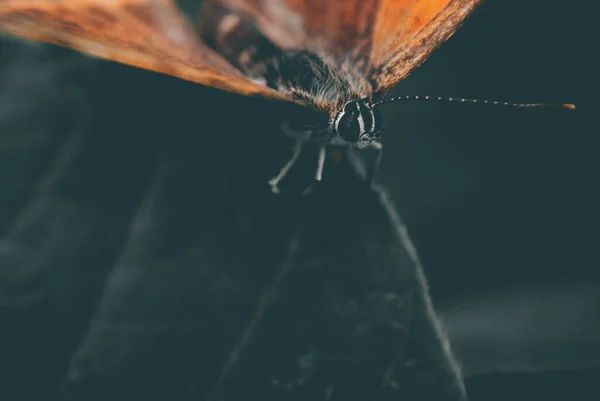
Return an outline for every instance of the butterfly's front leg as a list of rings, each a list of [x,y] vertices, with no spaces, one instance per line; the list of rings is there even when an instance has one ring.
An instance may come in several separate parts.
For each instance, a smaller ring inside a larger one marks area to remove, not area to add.
[[[324,167],[324,164],[326,156],[326,146],[320,146],[318,152],[318,156],[317,165],[314,176],[313,181],[302,193],[303,196],[309,195],[322,180],[322,175]]]
[[[303,139],[296,139],[292,155],[286,164],[281,168],[279,173],[276,176],[269,180],[269,184],[273,193],[278,194],[280,193],[280,188],[279,190],[278,185],[297,161],[301,153],[303,147],[304,141]]]

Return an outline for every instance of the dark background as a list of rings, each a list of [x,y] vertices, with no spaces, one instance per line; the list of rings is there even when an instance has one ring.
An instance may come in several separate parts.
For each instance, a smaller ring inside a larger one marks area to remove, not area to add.
[[[600,312],[597,290],[600,279],[600,258],[597,253],[600,194],[597,176],[600,166],[596,152],[600,144],[597,122],[593,117],[596,60],[590,52],[591,31],[580,8],[557,1],[530,1],[486,1],[452,38],[405,81],[400,83],[393,93],[485,98],[521,102],[573,102],[579,107],[575,113],[558,110],[521,110],[442,104],[396,104],[383,110],[389,128],[385,138],[386,152],[379,179],[392,188],[399,209],[405,219],[425,265],[434,296],[458,348],[473,358],[486,358],[482,363],[464,363],[475,371],[499,368],[515,369],[538,364],[584,363],[600,360],[598,344]],[[486,365],[491,358],[493,367]]]
[[[555,1],[530,0],[526,1],[487,1],[428,61],[394,89],[393,94],[488,98],[519,102],[573,102],[579,107],[574,113],[559,109],[531,110],[416,102],[389,104],[382,110],[386,123],[384,159],[377,180],[389,188],[421,256],[435,303],[466,376],[502,371],[520,372],[544,368],[563,369],[600,364],[600,257],[597,253],[600,193],[597,180],[599,140],[597,122],[593,119],[595,78],[590,31],[580,8]],[[83,140],[92,151],[86,156],[103,169],[96,171],[82,192],[88,192],[122,178],[119,162],[127,160],[128,168],[137,174],[135,184],[126,181],[114,185],[115,194],[98,193],[112,209],[126,213],[140,206],[135,195],[145,186],[161,146],[178,142],[178,135],[187,139],[204,126],[218,127],[225,136],[236,120],[249,129],[246,135],[258,135],[270,125],[268,104],[113,64],[83,58],[71,52],[4,39],[0,46],[2,135],[23,123],[41,136],[49,125],[58,132],[77,130],[77,124],[95,124],[104,137]],[[10,205],[18,205],[25,197],[14,184],[37,176],[49,154],[56,152],[51,139],[38,141],[35,160],[18,172],[3,167],[1,193],[9,206],[1,214],[3,222],[12,220]],[[75,122],[73,107],[87,107],[78,103],[79,92],[94,92],[91,108],[100,109],[106,114],[89,122],[81,112]],[[6,135],[2,143],[4,166],[19,158],[22,145],[16,135]],[[124,148],[115,155],[105,151],[121,140]],[[66,61],[75,66],[65,72],[53,67]],[[544,380],[559,383],[565,376]],[[101,254],[102,248],[88,250]],[[126,130],[132,135],[119,137]]]

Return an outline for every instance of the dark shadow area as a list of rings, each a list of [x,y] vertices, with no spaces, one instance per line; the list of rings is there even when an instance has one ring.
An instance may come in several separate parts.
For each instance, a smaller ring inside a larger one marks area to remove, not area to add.
[[[167,77],[85,57],[63,49],[0,37],[0,400],[190,399],[220,400],[376,400],[399,399],[456,400],[463,396],[460,365],[470,400],[561,400],[598,399],[600,352],[600,258],[597,253],[600,194],[598,183],[600,139],[595,118],[588,31],[575,9],[557,1],[510,1],[485,3],[450,40],[391,94],[489,98],[509,101],[573,102],[579,110],[521,110],[422,102],[389,104],[382,112],[386,121],[384,160],[376,180],[387,189],[418,251],[442,326],[432,312],[422,270],[399,233],[402,229],[382,195],[367,190],[343,159],[328,158],[322,187],[310,198],[272,196],[266,183],[290,153],[290,145],[277,128],[284,106],[258,99],[249,99]],[[291,176],[291,185],[300,187],[311,177],[314,161],[309,154]]]

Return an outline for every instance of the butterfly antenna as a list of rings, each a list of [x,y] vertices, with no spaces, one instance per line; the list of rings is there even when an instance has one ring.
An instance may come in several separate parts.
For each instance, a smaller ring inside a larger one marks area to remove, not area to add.
[[[400,101],[413,100],[424,100],[431,101],[429,100],[437,101],[461,103],[484,104],[507,107],[524,108],[565,108],[571,110],[575,110],[575,105],[568,103],[557,104],[545,103],[514,103],[498,101],[462,98],[421,96],[400,96],[379,101],[372,104],[372,106],[376,106],[387,103]]]

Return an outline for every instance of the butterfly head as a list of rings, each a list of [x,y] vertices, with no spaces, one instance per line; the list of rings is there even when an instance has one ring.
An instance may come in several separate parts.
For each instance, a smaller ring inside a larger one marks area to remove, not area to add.
[[[371,147],[380,139],[383,129],[380,113],[370,100],[365,98],[351,101],[345,104],[337,114],[333,120],[333,128],[337,135],[354,147],[360,149]]]

